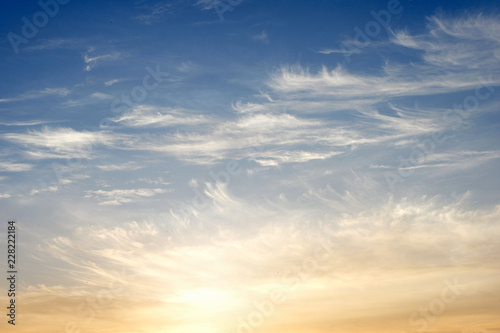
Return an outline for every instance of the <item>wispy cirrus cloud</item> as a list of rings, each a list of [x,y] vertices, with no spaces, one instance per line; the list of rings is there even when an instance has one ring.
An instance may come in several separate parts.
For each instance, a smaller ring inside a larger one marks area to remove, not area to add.
[[[284,93],[300,96],[313,93],[324,98],[353,99],[369,99],[377,96],[384,100],[400,96],[413,96],[449,93],[473,89],[494,72],[490,85],[500,85],[500,76],[497,70],[500,62],[500,45],[498,31],[499,22],[498,17],[479,13],[458,17],[448,18],[443,15],[436,15],[428,17],[427,31],[413,36],[408,30],[398,30],[392,33],[389,45],[400,46],[422,52],[416,55],[419,60],[409,63],[392,62],[387,58],[382,74],[376,75],[354,74],[340,66],[334,69],[324,68],[320,71],[312,72],[301,67],[284,67],[270,83],[271,87]],[[325,54],[343,53],[341,49],[331,48],[317,52]],[[373,45],[375,49],[384,46]]]
[[[317,120],[309,120],[286,114],[249,114],[218,124],[214,123],[209,126],[195,126],[187,129],[182,132],[165,135],[157,135],[145,137],[139,137],[122,148],[160,152],[175,156],[180,159],[203,164],[229,158],[243,159],[247,158],[266,165],[277,165],[281,162],[303,162],[315,159],[321,159],[338,154],[348,146],[370,140],[362,137],[356,130],[336,129],[326,127],[324,122]],[[307,147],[320,146],[329,152],[320,151],[312,152],[296,147],[302,145]]]
[[[411,136],[427,134],[442,128],[443,124],[437,120],[438,114],[430,111],[389,104],[395,115],[382,114],[375,108],[357,108],[352,119],[334,120],[320,119],[316,117],[303,117],[300,108],[286,112],[276,112],[277,108],[295,101],[293,97],[289,100],[282,100],[278,98],[269,102],[257,103],[234,103],[233,108],[237,113],[233,119],[217,122],[216,118],[211,119],[166,109],[164,114],[153,107],[137,108],[112,120],[130,127],[162,127],[182,125],[182,130],[175,133],[143,136],[139,134],[119,147],[123,149],[144,150],[172,155],[180,159],[203,164],[229,158],[252,160],[264,166],[277,166],[288,163],[302,163],[313,160],[327,159],[363,145],[378,144],[382,142],[401,141]],[[299,99],[296,104],[301,104]]]
[[[56,158],[90,158],[92,153],[92,146],[99,144],[110,144],[118,137],[102,132],[77,131],[71,128],[54,128],[45,126],[40,130],[29,130],[24,133],[7,133],[0,136],[4,139],[27,147],[24,152],[28,158],[33,159]]]
[[[482,84],[487,78],[482,79],[477,75],[448,72],[449,73],[435,73],[421,74],[417,70],[401,65],[396,66],[386,65],[384,75],[369,75],[349,73],[345,68],[339,66],[331,71],[324,66],[320,72],[312,73],[303,67],[284,67],[274,75],[269,85],[275,92],[298,98],[306,98],[311,97],[320,98],[361,101],[372,104],[374,102],[386,101],[391,98],[409,96],[418,96],[448,93],[473,89]],[[493,79],[489,84],[500,84],[500,76]]]
[[[427,173],[429,177],[442,177],[444,173],[448,174],[468,170],[472,170],[481,165],[500,158],[500,151],[472,151],[451,151],[444,153],[438,153],[427,156],[424,161],[421,161],[418,165],[405,167],[404,170],[415,169],[429,169]]]
[[[95,53],[95,48],[91,48],[83,55],[84,61],[86,65],[84,69],[86,71],[90,71],[95,67],[103,63],[116,61],[124,56],[122,53],[118,52],[113,52],[96,55],[90,55]]]
[[[32,126],[46,124],[55,122],[56,121],[44,120],[29,120],[25,121],[4,121],[0,122],[0,125],[9,126]]]
[[[103,93],[99,92],[95,92],[90,95],[91,98],[101,100],[105,100],[114,99],[114,97],[108,94]]]
[[[210,0],[198,0],[195,5],[198,6],[202,7],[206,10],[214,8],[219,3],[218,1]]]
[[[56,192],[60,189],[59,188],[58,186],[51,186],[44,188],[34,189],[30,191],[30,195],[35,195],[39,193],[50,192]]]
[[[96,167],[104,171],[120,171],[124,170],[129,171],[133,171],[141,169],[145,167],[145,165],[141,165],[135,162],[126,162],[128,163],[119,164],[115,164],[97,165]]]
[[[72,92],[66,88],[46,88],[42,90],[34,90],[26,92],[15,97],[9,98],[4,98],[0,99],[0,102],[13,102],[41,98],[51,96],[61,96],[63,97],[68,95]]]
[[[156,188],[152,189],[146,188],[139,188],[137,189],[125,189],[103,190],[99,190],[87,191],[86,198],[96,198],[99,202],[100,205],[120,205],[131,202],[136,201],[141,198],[146,198],[154,196],[160,194],[168,192],[168,189]]]
[[[125,113],[111,119],[111,121],[131,127],[169,127],[185,125],[207,124],[212,121],[206,116],[193,114],[193,112],[189,110],[178,108],[162,108],[144,105],[140,105],[133,108],[132,111]]]
[[[182,62],[177,68],[178,71],[184,73],[189,73],[194,72],[199,69],[202,68],[200,65],[195,63],[191,61],[184,61],[186,62]]]
[[[261,33],[253,36],[252,37],[253,40],[263,42],[261,43],[269,44],[269,40],[267,32],[264,29]]]
[[[25,163],[20,163],[4,162],[0,162],[0,171],[5,172],[21,172],[30,171],[33,167],[33,165]]]
[[[315,51],[315,52],[326,55],[338,53],[342,54],[361,53],[361,50],[357,49],[350,50],[334,49],[323,49],[321,50]]]
[[[432,16],[428,18],[427,33],[418,35],[412,35],[407,31],[399,31],[394,34],[393,42],[398,45],[423,52],[423,59],[426,64],[441,69],[466,71],[492,70],[497,69],[500,58],[500,37],[497,32],[500,27],[498,17],[480,14],[470,14],[464,17],[456,18],[449,18],[442,16]]]
[[[109,80],[105,82],[104,81],[105,86],[111,86],[115,84],[116,83],[123,81],[125,79],[111,79],[113,80]]]
[[[172,5],[168,3],[161,3],[161,2],[155,4],[151,6],[141,6],[149,13],[142,14],[134,17],[134,19],[138,21],[147,25],[150,25],[161,20],[162,17],[168,10]]]
[[[60,49],[79,49],[83,48],[82,44],[86,43],[83,40],[70,38],[53,38],[51,39],[42,39],[38,40],[35,44],[28,46],[23,49],[26,51],[40,51]]]

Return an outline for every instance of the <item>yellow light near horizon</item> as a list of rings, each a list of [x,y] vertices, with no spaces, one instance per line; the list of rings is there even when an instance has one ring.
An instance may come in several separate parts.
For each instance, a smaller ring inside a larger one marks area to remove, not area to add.
[[[173,298],[173,301],[181,303],[195,307],[205,307],[210,306],[209,308],[217,307],[217,305],[222,306],[228,305],[234,301],[233,297],[226,292],[219,290],[203,288],[188,290],[182,292],[178,295]]]
[[[185,289],[163,300],[167,303],[175,303],[179,305],[181,310],[177,316],[184,323],[179,323],[178,327],[172,327],[167,332],[178,333],[190,332],[195,333],[217,333],[221,331],[221,327],[226,327],[228,330],[231,326],[234,308],[237,304],[237,297],[228,292],[219,289],[203,288]]]

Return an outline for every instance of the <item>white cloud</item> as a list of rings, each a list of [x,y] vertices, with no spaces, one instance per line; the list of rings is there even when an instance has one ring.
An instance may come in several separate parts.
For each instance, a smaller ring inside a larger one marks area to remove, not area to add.
[[[394,111],[395,115],[386,115],[373,108],[359,107],[351,119],[335,120],[320,119],[313,116],[307,117],[303,115],[300,109],[291,110],[294,114],[283,112],[277,113],[276,109],[287,103],[301,105],[301,100],[293,98],[289,100],[275,99],[261,103],[248,103],[236,102],[233,107],[237,114],[233,119],[217,122],[216,118],[203,123],[204,117],[194,118],[190,115],[182,116],[179,112],[175,112],[176,117],[166,113],[153,113],[158,109],[152,108],[138,108],[112,120],[131,126],[165,126],[177,123],[185,126],[182,130],[172,134],[138,135],[135,140],[129,140],[120,148],[162,152],[180,159],[202,164],[209,163],[224,159],[249,159],[266,166],[277,166],[288,163],[302,163],[312,160],[329,158],[362,145],[378,144],[382,142],[403,142],[404,138],[431,133],[445,126],[438,117],[438,112],[390,104],[389,107]]]
[[[92,93],[90,96],[91,98],[103,100],[112,99],[114,99],[114,97],[108,94],[97,92],[96,93]]]
[[[124,55],[119,52],[112,52],[108,54],[104,54],[92,56],[89,55],[94,52],[94,48],[90,48],[84,55],[84,61],[86,64],[84,71],[90,71],[95,67],[103,62],[111,62],[119,59],[123,57],[123,56]]]
[[[151,24],[160,20],[164,13],[168,10],[171,5],[172,4],[166,3],[157,3],[152,6],[150,6],[146,8],[149,12],[149,13],[136,16],[134,19],[147,25],[151,25]]]
[[[316,51],[317,53],[326,54],[326,55],[334,53],[350,54],[353,53],[360,53],[362,52],[358,49],[355,49],[347,51],[348,50],[334,49],[326,49],[322,50]]]
[[[296,99],[315,98],[334,99],[370,102],[374,100],[380,102],[390,98],[406,96],[429,95],[474,89],[483,83],[479,73],[475,76],[469,73],[464,74],[451,72],[439,75],[439,80],[437,80],[437,73],[421,74],[410,67],[392,66],[387,65],[385,69],[386,75],[374,75],[352,74],[340,66],[330,71],[325,67],[317,73],[313,73],[301,67],[295,67],[291,68],[283,67],[280,72],[275,74],[269,84],[270,88],[277,92]],[[500,77],[498,77],[491,84],[500,83]]]
[[[202,6],[204,10],[208,10],[214,8],[218,3],[219,5],[219,1],[215,0],[198,0],[196,4],[194,5],[201,6]]]
[[[153,189],[143,188],[137,189],[118,189],[106,191],[104,190],[99,190],[87,191],[86,198],[96,198],[100,201],[99,204],[102,205],[120,205],[131,202],[136,201],[140,198],[151,197],[160,194],[168,192],[166,189],[157,188]]]
[[[8,98],[0,99],[0,102],[10,102],[27,100],[40,98],[50,96],[66,96],[70,94],[70,90],[66,88],[44,88],[46,89],[35,91],[29,91],[17,96],[12,98]]]
[[[429,175],[432,177],[442,177],[444,173],[449,174],[455,172],[473,169],[480,165],[491,161],[492,160],[500,158],[500,151],[450,151],[445,153],[436,153],[425,156],[424,160],[414,166],[408,167],[405,169],[416,169],[429,168]]]
[[[24,50],[29,51],[47,50],[62,49],[64,48],[69,49],[77,49],[81,48],[84,41],[76,39],[64,38],[54,38],[52,39],[41,39],[35,44],[24,48]]]
[[[201,67],[197,64],[190,61],[185,61],[187,62],[182,62],[181,65],[177,67],[177,70],[184,73],[189,73],[194,71],[200,68]]]
[[[388,107],[394,111],[394,115],[381,114],[377,109],[369,108],[358,108],[357,111],[362,114],[360,120],[366,119],[374,126],[376,126],[377,130],[382,130],[385,135],[394,135],[399,138],[403,136],[411,136],[427,134],[435,132],[443,128],[442,114],[433,110],[427,110],[417,107],[408,107],[396,105],[388,102]]]
[[[33,167],[33,165],[24,163],[18,163],[4,162],[0,162],[0,171],[7,172],[22,172],[31,170]]]
[[[314,160],[320,160],[329,158],[336,155],[343,154],[340,152],[320,153],[316,153],[309,151],[268,151],[260,153],[254,153],[253,156],[250,155],[256,162],[263,166],[277,166],[288,163],[301,163],[308,162]]]
[[[260,34],[256,35],[255,34],[252,38],[257,41],[260,41],[266,44],[269,44],[269,39],[266,31],[264,29]]]
[[[4,122],[0,122],[0,125],[9,126],[31,126],[43,124],[52,123],[56,121],[51,121],[45,120],[47,121],[41,120],[32,120],[30,121],[16,121]]]
[[[343,128],[328,128],[324,122],[316,120],[309,120],[286,114],[254,114],[242,115],[234,120],[223,122],[217,125],[205,126],[196,126],[188,132],[169,135],[158,135],[139,138],[122,148],[154,151],[176,156],[181,159],[197,163],[212,163],[217,160],[232,158],[240,159],[249,158],[260,163],[277,165],[282,163],[303,162],[314,159],[321,159],[338,154],[340,150],[354,144],[358,144],[370,141],[365,139],[354,130],[347,130]],[[308,152],[296,147],[301,144],[312,148],[318,152],[312,151]],[[328,151],[321,151],[320,147]]]
[[[166,181],[161,177],[159,177],[154,179],[146,178],[139,178],[138,181],[144,182],[149,184],[162,185],[170,185],[171,183]]]
[[[111,86],[116,83],[123,81],[123,79],[113,79],[108,81],[107,81],[104,83],[106,87],[107,86]]]
[[[325,98],[359,100],[376,99],[386,102],[389,98],[404,96],[430,95],[462,91],[475,88],[499,67],[500,39],[497,32],[500,25],[498,17],[479,14],[458,18],[445,18],[441,16],[431,16],[428,20],[427,31],[418,35],[413,35],[407,30],[396,31],[393,35],[390,43],[422,52],[416,55],[421,59],[407,63],[391,63],[386,58],[385,73],[376,75],[354,74],[341,67],[330,70],[325,68],[315,73],[300,67],[290,68],[284,67],[269,84],[272,88],[285,94],[293,94],[297,97],[315,96]],[[494,85],[500,84],[500,76],[497,71],[489,84]],[[342,50],[332,48],[318,52],[326,54],[343,52]]]
[[[127,112],[110,120],[131,127],[170,127],[182,125],[193,125],[207,123],[211,121],[207,116],[192,114],[192,111],[184,109],[162,108],[144,105],[140,105],[133,108],[131,112]]]
[[[479,14],[456,18],[447,18],[440,16],[431,16],[428,20],[428,33],[412,36],[406,31],[396,32],[394,38],[394,43],[409,48],[424,51],[423,58],[427,64],[444,69],[465,71],[470,70],[481,70],[497,68],[499,59],[494,56],[500,51],[500,38],[497,32],[500,28],[500,23],[497,17]]]
[[[96,167],[104,171],[117,171],[122,170],[133,171],[141,169],[145,167],[145,165],[140,165],[135,162],[126,162],[128,163],[120,164],[96,165],[98,166]]]
[[[9,133],[1,135],[4,139],[29,147],[25,152],[29,158],[35,159],[52,158],[90,158],[92,153],[92,146],[99,144],[110,144],[119,136],[115,134],[112,136],[104,132],[99,132],[77,131],[71,128],[53,128],[45,126],[40,130],[30,130],[25,133]]]
[[[34,195],[39,193],[50,192],[55,192],[59,191],[59,187],[55,186],[48,186],[50,187],[39,189],[34,189],[30,191],[30,195]]]

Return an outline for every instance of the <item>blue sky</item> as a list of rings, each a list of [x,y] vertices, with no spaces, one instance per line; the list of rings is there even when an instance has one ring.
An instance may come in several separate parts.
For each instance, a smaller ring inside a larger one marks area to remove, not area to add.
[[[499,331],[495,303],[499,296],[498,265],[499,171],[500,19],[495,1],[316,1],[312,2],[235,0],[63,2],[21,2],[5,4],[1,14],[0,71],[0,203],[3,219],[18,220],[24,310],[19,310],[24,332],[72,331],[70,327],[96,332],[243,332],[248,330],[266,332],[384,332],[421,331],[446,332]],[[459,280],[465,290],[431,321],[417,310],[432,303],[448,281]],[[288,294],[287,302],[274,303],[271,316],[261,309],[262,323],[251,322],[257,302],[266,302],[273,287]],[[319,245],[332,250],[323,261],[315,256]],[[304,275],[296,270],[312,260],[317,264]],[[300,289],[290,287],[291,276],[300,276]],[[106,302],[97,297],[107,292]],[[128,287],[118,289],[117,280]],[[96,297],[94,308],[87,302]]]

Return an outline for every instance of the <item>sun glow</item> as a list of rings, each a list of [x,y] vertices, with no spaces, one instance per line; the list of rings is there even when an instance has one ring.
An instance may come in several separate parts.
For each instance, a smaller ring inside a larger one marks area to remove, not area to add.
[[[174,297],[174,301],[177,302],[187,304],[194,307],[212,308],[217,305],[221,306],[225,306],[229,305],[234,302],[234,298],[228,293],[224,291],[212,289],[202,288],[198,288],[200,289],[189,290],[181,292],[180,294]]]

